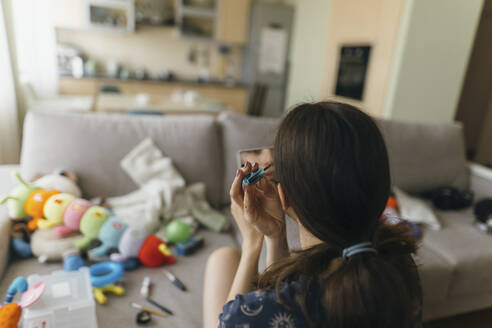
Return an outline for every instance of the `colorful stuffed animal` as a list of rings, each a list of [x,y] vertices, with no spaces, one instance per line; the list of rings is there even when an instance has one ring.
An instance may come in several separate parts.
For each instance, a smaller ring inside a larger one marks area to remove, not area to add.
[[[9,196],[4,197],[0,200],[0,204],[7,202],[8,214],[11,219],[23,219],[27,217],[27,214],[25,210],[25,203],[29,196],[40,188],[32,184],[27,183],[23,180],[18,172],[15,172],[13,175],[19,184],[18,186],[13,189]]]
[[[39,221],[44,220],[44,206],[48,199],[52,196],[61,193],[57,190],[51,190],[39,189],[30,194],[26,201],[24,206],[26,214],[32,218],[28,223],[28,229],[32,231],[37,230]]]
[[[102,244],[98,247],[90,251],[89,254],[90,257],[103,257],[108,253],[111,248],[117,248],[120,240],[123,234],[128,227],[128,225],[121,220],[115,217],[110,217],[104,224],[101,228],[99,232],[98,239]]]
[[[111,254],[111,260],[117,262],[125,262],[133,259],[138,258],[142,264],[151,267],[156,267],[161,265],[164,263],[174,264],[176,260],[172,255],[166,243],[155,235],[149,235],[146,230],[142,228],[128,227],[121,235],[118,244],[118,252]],[[119,233],[119,231],[114,233]]]
[[[83,239],[75,243],[75,247],[79,249],[85,249],[89,247],[92,240],[97,238],[101,228],[110,216],[110,212],[105,208],[101,206],[92,206],[84,213],[80,222],[80,230],[84,237]]]
[[[76,174],[64,171],[57,174],[52,174],[46,175],[36,180],[32,183],[28,183],[22,179],[18,172],[13,173],[14,178],[18,184],[9,195],[0,200],[0,204],[7,202],[8,214],[13,223],[11,231],[11,245],[14,252],[17,256],[24,258],[32,256],[32,252],[30,244],[31,234],[38,228],[38,224],[45,216],[44,210],[46,202],[53,196],[62,192],[74,193],[80,196],[80,190],[76,184]]]
[[[80,198],[76,198],[68,205],[64,212],[63,221],[64,225],[62,226],[55,227],[55,230],[58,236],[64,237],[74,232],[79,231],[80,226],[80,222],[84,214],[90,207],[94,205],[90,201]]]
[[[65,211],[68,206],[76,197],[72,195],[67,193],[58,193],[50,197],[45,203],[43,208],[44,220],[42,219],[38,221],[38,227],[41,229],[45,229],[52,228],[59,225],[63,224],[63,216]]]
[[[69,249],[73,248],[75,243],[83,239],[82,235],[79,233],[73,233],[64,237],[59,236],[54,229],[38,229],[31,235],[31,247],[33,255],[37,257],[39,262],[43,263],[49,261],[60,261],[64,252]]]
[[[123,262],[131,258],[137,258],[140,249],[148,235],[147,231],[142,228],[129,227],[124,231],[118,244],[118,252],[111,254],[111,260],[118,262]]]

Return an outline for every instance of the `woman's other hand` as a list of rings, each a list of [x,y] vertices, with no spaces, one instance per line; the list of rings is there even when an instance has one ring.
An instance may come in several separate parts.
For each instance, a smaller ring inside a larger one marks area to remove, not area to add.
[[[247,163],[244,167],[238,170],[230,192],[232,204],[231,209],[244,239],[249,238],[254,239],[264,235],[271,239],[280,238],[285,236],[285,218],[277,191],[272,181],[266,178],[261,179],[257,184],[250,186],[242,185],[243,178],[249,173],[258,169],[258,165]]]

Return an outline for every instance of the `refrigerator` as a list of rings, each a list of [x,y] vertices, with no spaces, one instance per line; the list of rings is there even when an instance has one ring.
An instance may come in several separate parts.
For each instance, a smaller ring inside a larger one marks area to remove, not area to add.
[[[289,54],[294,14],[294,7],[285,4],[275,3],[267,3],[255,2],[251,10],[249,37],[249,41],[244,49],[242,71],[242,78],[244,83],[250,86],[250,91],[257,82],[265,85],[267,89],[265,104],[263,109],[262,116],[275,117],[281,116],[285,112],[286,94],[289,72]],[[250,92],[250,100],[251,102],[252,92]]]

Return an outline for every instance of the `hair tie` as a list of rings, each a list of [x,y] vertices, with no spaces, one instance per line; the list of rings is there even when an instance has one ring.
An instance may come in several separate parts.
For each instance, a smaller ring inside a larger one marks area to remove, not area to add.
[[[344,249],[343,250],[342,255],[343,259],[347,259],[354,255],[361,253],[368,252],[376,254],[378,253],[376,249],[372,247],[372,243],[370,242],[363,242]]]

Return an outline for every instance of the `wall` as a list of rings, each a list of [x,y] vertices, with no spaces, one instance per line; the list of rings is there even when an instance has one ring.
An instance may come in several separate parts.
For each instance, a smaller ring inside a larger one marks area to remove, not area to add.
[[[13,48],[14,44],[12,36],[12,19],[10,1],[0,0],[0,73],[0,85],[1,89],[0,96],[0,164],[13,164],[18,163],[19,157],[19,130],[18,107],[16,98],[15,67],[12,57],[14,57],[15,53]]]
[[[333,0],[332,10],[330,15],[327,39],[327,49],[325,56],[324,76],[321,95],[322,98],[330,98],[350,103],[364,109],[369,113],[378,116],[382,115],[394,52],[400,23],[401,15],[404,6],[405,0]],[[339,60],[340,46],[346,44],[368,44],[372,46],[366,78],[366,82],[362,101],[352,100],[334,95]]]
[[[396,57],[392,69],[392,73],[384,113],[386,117],[394,119],[440,122],[449,122],[453,120],[470,52],[481,11],[483,0],[406,0],[410,2],[406,6]]]
[[[324,72],[322,68],[324,66],[327,43],[326,32],[328,28],[332,0],[302,0],[294,1],[290,0],[290,4],[295,5],[296,10],[295,14],[293,36],[290,53],[291,58],[289,79],[286,104],[288,108],[300,102],[309,101],[313,101],[319,99],[321,92],[321,88]]]
[[[104,64],[110,59],[114,59],[132,71],[143,66],[155,75],[164,69],[174,70],[180,77],[189,78],[198,77],[200,67],[189,63],[187,59],[189,51],[194,48],[200,51],[205,50],[210,50],[210,60],[211,74],[217,71],[219,63],[219,56],[216,44],[201,42],[193,42],[179,39],[176,29],[172,28],[144,26],[137,26],[137,30],[133,33],[116,33],[103,31],[77,30],[57,28],[57,42],[72,44],[79,47],[90,57]],[[237,74],[241,66],[239,49],[235,48],[233,54]]]

